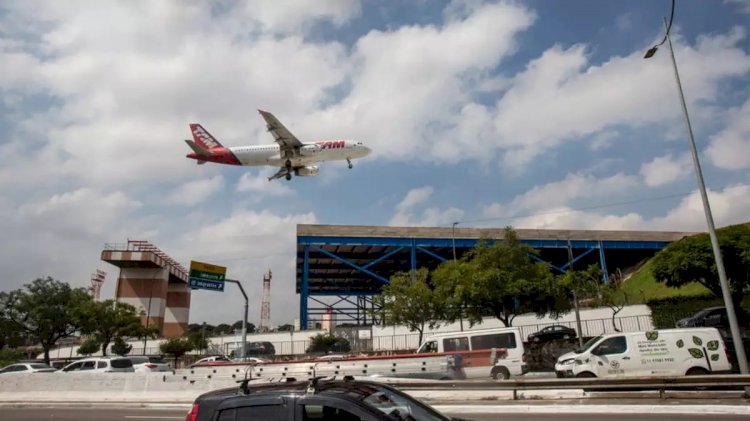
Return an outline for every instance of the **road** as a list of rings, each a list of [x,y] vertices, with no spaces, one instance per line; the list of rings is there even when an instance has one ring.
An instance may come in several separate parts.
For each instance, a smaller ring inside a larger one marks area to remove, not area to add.
[[[134,409],[112,408],[15,408],[5,407],[0,409],[0,420],[17,421],[37,421],[44,420],[67,421],[99,421],[174,420],[184,420],[187,411],[183,409]],[[514,413],[502,414],[462,414],[460,410],[446,414],[455,417],[460,417],[478,421],[503,420],[532,421],[596,421],[602,419],[603,414],[591,414],[585,415],[585,405],[581,405],[581,414],[570,413],[518,414]],[[747,415],[667,414],[606,414],[607,420],[614,421],[700,421],[707,419],[714,421],[733,421],[748,420]]]

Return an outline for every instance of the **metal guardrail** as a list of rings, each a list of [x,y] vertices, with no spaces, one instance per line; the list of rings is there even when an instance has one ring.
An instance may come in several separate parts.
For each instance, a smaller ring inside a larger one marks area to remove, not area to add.
[[[522,390],[543,390],[582,389],[586,391],[608,391],[628,389],[641,391],[648,390],[658,391],[660,398],[665,398],[665,391],[674,390],[711,388],[746,388],[745,397],[750,397],[747,391],[750,386],[750,375],[713,375],[670,377],[651,378],[641,377],[610,379],[591,378],[549,379],[525,379],[519,378],[500,381],[448,381],[426,382],[398,382],[398,388],[419,389],[450,390],[489,390],[496,389],[513,391],[513,399],[517,400],[517,391]]]

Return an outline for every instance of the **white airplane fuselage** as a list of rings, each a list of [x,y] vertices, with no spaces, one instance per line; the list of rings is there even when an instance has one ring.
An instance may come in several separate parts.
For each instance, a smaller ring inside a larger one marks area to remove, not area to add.
[[[276,140],[276,144],[245,146],[225,147],[204,128],[198,123],[189,124],[194,140],[184,140],[192,151],[185,157],[196,160],[198,164],[213,163],[242,166],[273,166],[281,168],[268,180],[284,177],[289,180],[294,176],[314,176],[318,174],[318,166],[310,164],[327,161],[346,160],[350,169],[352,168],[351,160],[367,156],[372,151],[360,141],[352,140],[326,140],[309,143],[302,142],[295,136],[272,114],[266,111],[258,110],[266,123],[266,127]]]
[[[321,141],[313,143],[307,143],[299,149],[299,155],[289,158],[293,167],[306,166],[319,162],[353,159],[364,157],[371,151],[360,142],[349,140],[336,140],[334,141]],[[281,167],[286,165],[287,158],[281,156],[280,147],[277,143],[268,145],[246,146],[231,147],[226,148],[233,153],[242,166],[258,166],[267,165]]]

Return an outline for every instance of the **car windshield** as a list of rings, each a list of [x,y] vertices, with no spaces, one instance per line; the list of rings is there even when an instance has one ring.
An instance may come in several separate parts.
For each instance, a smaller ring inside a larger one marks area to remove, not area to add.
[[[406,394],[395,389],[370,383],[362,385],[342,388],[338,388],[331,389],[332,392],[343,393],[353,397],[359,397],[363,403],[380,411],[390,416],[395,419],[406,420],[435,421],[446,421],[451,420],[433,409]]]
[[[584,344],[582,348],[574,350],[574,352],[579,353],[585,352],[586,351],[590,348],[597,342],[601,339],[601,336],[598,336],[591,339]]]

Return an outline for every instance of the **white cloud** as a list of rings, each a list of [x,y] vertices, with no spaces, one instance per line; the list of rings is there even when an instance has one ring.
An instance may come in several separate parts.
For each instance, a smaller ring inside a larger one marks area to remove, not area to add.
[[[198,204],[206,200],[211,196],[223,190],[225,182],[222,175],[217,175],[209,179],[196,180],[184,183],[178,187],[166,197],[167,201],[175,204],[191,206]]]
[[[724,3],[729,3],[736,4],[740,12],[750,14],[750,0],[724,0]]]
[[[185,5],[180,2],[162,2],[156,7],[144,7],[138,3],[98,3],[79,7],[47,3],[11,2],[12,16],[39,30],[34,42],[25,39],[0,45],[0,60],[13,64],[3,68],[0,87],[19,95],[48,94],[56,105],[43,115],[43,129],[24,120],[40,116],[20,116],[19,127],[34,129],[33,134],[20,129],[6,141],[25,147],[31,134],[46,140],[37,153],[16,157],[0,156],[0,182],[9,183],[12,174],[28,174],[17,181],[33,185],[36,179],[77,179],[100,186],[121,186],[138,184],[159,172],[161,182],[181,181],[186,175],[205,170],[194,166],[183,157],[189,151],[180,140],[188,135],[187,123],[200,121],[224,142],[245,144],[271,141],[258,114],[248,122],[248,108],[236,104],[251,104],[249,109],[266,108],[305,114],[328,95],[327,90],[345,79],[348,69],[344,47],[338,43],[309,43],[297,34],[269,38],[242,23],[231,7],[220,15],[213,16],[208,4]],[[312,8],[300,7],[307,10],[292,20],[320,18]],[[182,165],[164,165],[172,160],[179,160]],[[23,40],[23,50],[15,47]]]
[[[531,62],[524,71],[517,75],[513,85],[492,110],[494,136],[484,136],[487,142],[492,142],[506,150],[504,164],[514,167],[523,166],[541,152],[568,140],[572,140],[620,125],[635,126],[662,121],[679,116],[679,107],[674,106],[673,77],[666,54],[658,55],[650,60],[643,60],[643,51],[636,51],[625,57],[613,57],[600,65],[589,65],[584,46],[579,45],[564,49],[558,46],[548,50],[539,58]],[[743,29],[735,28],[727,35],[700,38],[695,48],[678,44],[676,54],[680,56],[683,82],[690,93],[691,107],[698,108],[700,101],[716,101],[718,82],[728,77],[746,74],[750,69],[750,57],[737,45],[745,36]]]
[[[427,203],[433,192],[433,188],[430,185],[410,190],[396,207],[395,212],[389,221],[387,225],[396,226],[431,226],[442,225],[460,220],[464,216],[464,211],[456,208],[441,209],[436,207],[428,207],[419,212],[420,205]]]
[[[575,210],[568,207],[550,208],[538,214],[513,220],[512,225],[517,228],[542,229],[582,229],[615,230],[696,231],[707,231],[705,215],[699,193],[696,191],[681,200],[679,204],[662,215],[651,218],[645,218],[637,213],[631,212],[621,215],[604,214],[596,212]],[[750,185],[731,185],[720,191],[709,191],[709,199],[715,223],[717,227],[746,222],[750,213]]]
[[[337,26],[342,26],[354,17],[358,16],[361,11],[361,4],[359,0],[331,0],[324,2],[301,2],[293,0],[256,0],[245,3],[241,9],[231,13],[240,13],[245,20],[259,22],[264,30],[281,33],[295,33],[301,29],[306,29],[312,23],[319,21],[326,21],[326,24],[331,23]]]
[[[263,195],[276,196],[282,196],[291,194],[293,192],[286,184],[275,182],[269,182],[267,178],[259,174],[255,175],[248,173],[244,173],[240,178],[237,184],[236,191],[242,193],[247,192],[258,193]]]
[[[691,158],[689,154],[685,153],[678,156],[672,154],[668,154],[663,156],[654,158],[651,162],[642,164],[640,172],[644,179],[645,184],[649,187],[656,187],[668,184],[676,181],[690,172]]]
[[[750,100],[747,100],[739,109],[735,109],[728,112],[728,125],[720,132],[711,136],[709,145],[706,152],[714,165],[720,168],[731,170],[740,170],[750,168]]]
[[[407,211],[416,206],[425,202],[429,199],[432,194],[434,190],[431,186],[424,186],[424,187],[412,189],[408,191],[404,198],[396,207],[397,211]]]
[[[534,187],[525,193],[517,196],[508,204],[493,203],[484,207],[483,214],[490,218],[504,218],[511,217],[523,212],[552,208],[564,205],[575,199],[589,197],[603,197],[621,194],[631,188],[638,185],[636,177],[619,173],[605,178],[598,178],[591,175],[577,174],[568,174],[563,180]]]
[[[504,2],[495,4],[472,3],[467,6],[455,4],[442,25],[405,26],[389,31],[371,31],[356,42],[352,57],[351,89],[343,100],[318,113],[306,117],[305,126],[310,131],[316,127],[333,127],[339,131],[361,139],[374,146],[374,155],[398,160],[418,157],[429,159],[434,156],[435,133],[456,123],[456,113],[469,99],[472,90],[486,88],[485,83],[494,84],[496,79],[488,75],[493,68],[517,49],[515,37],[534,22],[534,14],[524,7]]]

